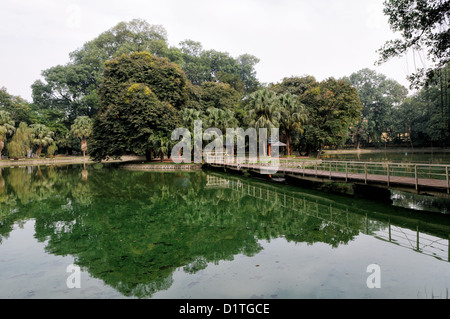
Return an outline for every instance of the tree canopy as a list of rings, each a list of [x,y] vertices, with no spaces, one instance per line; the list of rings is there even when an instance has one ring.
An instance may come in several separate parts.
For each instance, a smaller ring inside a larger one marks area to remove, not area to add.
[[[417,52],[426,51],[426,58],[433,64],[427,68],[425,64],[409,77],[413,86],[420,87],[428,80],[433,78],[434,73],[446,65],[450,60],[450,38],[449,34],[450,16],[450,1],[446,0],[384,0],[384,13],[388,18],[389,25],[394,32],[400,33],[401,38],[387,41],[379,51],[380,55],[379,63],[385,62],[391,58],[401,56],[412,50]]]
[[[97,160],[113,157],[119,157],[127,153],[133,153],[141,155],[150,154],[153,136],[161,132],[166,135],[176,128],[179,122],[178,111],[183,108],[186,97],[186,79],[179,67],[166,59],[153,56],[146,52],[138,52],[128,55],[124,54],[118,58],[108,61],[100,88],[100,106],[99,113],[94,122],[92,138],[91,156]]]

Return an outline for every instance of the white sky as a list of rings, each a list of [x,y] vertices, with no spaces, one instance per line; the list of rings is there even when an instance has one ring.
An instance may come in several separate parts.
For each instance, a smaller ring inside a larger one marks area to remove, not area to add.
[[[415,69],[403,59],[395,59],[379,67],[373,65],[379,55],[375,52],[385,41],[394,37],[382,12],[382,0],[179,0],[129,0],[125,1],[111,0],[16,0],[12,1],[0,0],[0,87],[5,87],[10,94],[19,95],[31,102],[31,84],[41,77],[41,71],[53,66],[69,62],[69,53],[120,22],[138,18],[143,19],[152,24],[162,25],[167,31],[170,46],[177,46],[181,40],[191,39],[202,43],[204,49],[213,49],[230,53],[234,57],[244,53],[253,54],[261,60],[256,69],[258,78],[262,83],[278,82],[289,76],[313,75],[319,81],[329,77],[340,78],[367,67],[396,80],[407,87],[406,76]]]

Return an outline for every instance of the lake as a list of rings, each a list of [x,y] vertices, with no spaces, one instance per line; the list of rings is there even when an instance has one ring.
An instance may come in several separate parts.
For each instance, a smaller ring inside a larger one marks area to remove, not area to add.
[[[292,186],[213,172],[151,172],[131,171],[109,166],[89,165],[84,168],[78,165],[6,168],[1,170],[0,187],[0,298],[155,298],[231,298],[304,299],[355,298],[359,299],[396,298],[421,299],[448,298],[450,283],[450,215],[443,212],[421,211],[407,208],[408,198],[402,198],[406,205],[400,206],[323,193]]]

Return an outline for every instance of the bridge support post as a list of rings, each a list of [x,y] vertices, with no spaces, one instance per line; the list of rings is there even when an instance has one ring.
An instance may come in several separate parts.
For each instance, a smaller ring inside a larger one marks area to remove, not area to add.
[[[346,169],[346,175],[345,180],[347,183],[348,179],[348,162],[345,163]]]
[[[449,193],[450,191],[450,187],[449,172],[449,166],[446,166],[446,173],[447,189],[447,193]]]
[[[330,161],[329,166],[329,178],[331,181],[332,175],[331,171],[332,173],[332,166],[330,165],[332,165]]]
[[[418,174],[417,165],[414,166],[415,174],[415,189],[418,190]]]
[[[365,176],[365,184],[367,184],[367,163],[364,164]]]
[[[390,168],[388,163],[387,165],[387,185],[389,188],[390,184]]]

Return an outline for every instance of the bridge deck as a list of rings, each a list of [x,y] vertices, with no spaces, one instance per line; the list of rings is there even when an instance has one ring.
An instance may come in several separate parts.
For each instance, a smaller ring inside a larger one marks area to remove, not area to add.
[[[276,174],[278,174],[315,177],[323,179],[338,180],[378,184],[389,186],[399,185],[417,189],[419,188],[428,188],[449,190],[449,181],[435,178],[425,178],[402,176],[374,174],[366,173],[344,172],[329,170],[319,170],[301,167],[290,167],[280,166]],[[218,165],[235,169],[248,169],[256,171],[260,171],[269,168],[268,166],[253,164],[241,164],[238,168],[238,164],[234,163],[219,163]]]

